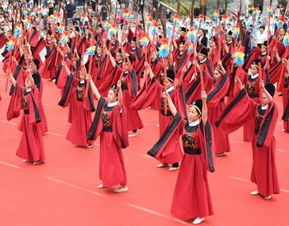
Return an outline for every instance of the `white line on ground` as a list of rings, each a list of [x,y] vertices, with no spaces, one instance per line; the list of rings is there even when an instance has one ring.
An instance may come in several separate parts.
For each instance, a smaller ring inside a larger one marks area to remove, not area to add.
[[[81,187],[74,184],[72,184],[62,180],[48,176],[43,176],[45,179],[61,184],[74,188],[78,190],[84,191],[100,197],[108,197],[108,195],[106,195],[96,192],[92,190]],[[182,221],[172,217],[147,208],[137,205],[131,203],[127,203],[128,206],[142,211],[147,213],[165,218],[185,225],[189,225],[189,223]]]
[[[10,163],[4,161],[0,161],[0,165],[1,164],[11,167],[19,169],[21,169],[21,167],[14,165]]]
[[[62,134],[53,132],[46,132],[47,135],[52,135],[62,137],[66,137]]]
[[[234,176],[228,176],[228,178],[239,181],[249,183],[251,183],[251,181],[247,179],[242,178]],[[289,190],[288,189],[280,188],[281,193],[282,192],[289,193]]]
[[[96,195],[100,197],[106,197],[106,196],[102,194],[92,190],[81,187],[70,183],[66,182],[62,180],[57,179],[52,177],[47,176],[43,176],[44,178],[54,182],[68,186],[74,188],[78,190],[84,191],[90,193],[94,195]]]
[[[5,120],[0,120],[0,121],[4,123],[9,124],[16,126],[17,126],[17,123]]]
[[[146,154],[139,154],[139,156],[146,158],[153,159],[154,159],[154,158]]]
[[[130,203],[127,203],[127,205],[133,208],[146,212],[150,214],[159,216],[165,218],[169,219],[182,224],[187,225],[192,225],[187,222],[176,219],[172,217],[158,212],[141,206]]]

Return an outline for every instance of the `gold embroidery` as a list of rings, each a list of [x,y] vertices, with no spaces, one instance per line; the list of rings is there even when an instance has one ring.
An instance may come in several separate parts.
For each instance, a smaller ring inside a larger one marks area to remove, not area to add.
[[[183,147],[186,148],[194,148],[195,144],[195,142],[194,137],[188,134],[184,134],[183,136],[182,134]]]
[[[104,112],[102,115],[102,118],[104,127],[105,127],[109,126],[110,122],[110,118],[108,114],[106,113],[108,112]]]

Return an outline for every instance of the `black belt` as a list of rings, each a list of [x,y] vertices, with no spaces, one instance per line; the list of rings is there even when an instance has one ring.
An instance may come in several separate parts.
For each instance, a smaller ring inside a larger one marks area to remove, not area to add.
[[[112,127],[110,126],[108,127],[103,127],[103,131],[108,132],[112,132]]]
[[[200,155],[201,153],[201,149],[200,148],[196,149],[188,147],[186,147],[185,149],[184,147],[184,151],[186,154],[195,155]]]

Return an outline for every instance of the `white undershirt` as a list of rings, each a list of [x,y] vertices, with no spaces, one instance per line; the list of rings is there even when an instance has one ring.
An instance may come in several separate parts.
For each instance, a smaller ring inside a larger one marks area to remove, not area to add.
[[[200,122],[200,120],[198,120],[191,122],[189,120],[189,126],[192,127],[198,125]]]
[[[251,74],[250,77],[253,79],[255,79],[259,76],[258,73],[254,75]]]
[[[201,61],[200,60],[200,64],[204,63],[207,59],[207,58]]]
[[[268,108],[268,104],[264,105],[262,105],[261,108],[262,110],[266,110]]]
[[[117,105],[118,103],[118,101],[114,101],[116,102],[111,102],[106,105],[109,107],[113,107]]]
[[[172,86],[165,91],[168,93],[169,93],[173,91],[174,90],[174,86]]]

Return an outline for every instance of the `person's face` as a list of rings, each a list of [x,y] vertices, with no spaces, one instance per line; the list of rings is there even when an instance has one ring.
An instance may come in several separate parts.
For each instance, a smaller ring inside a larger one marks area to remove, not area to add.
[[[221,75],[221,74],[218,70],[214,70],[214,71],[213,75],[215,79],[218,79]]]
[[[232,41],[232,37],[228,35],[226,37],[226,41],[227,43],[231,43]]]
[[[198,54],[198,57],[200,61],[204,60],[205,58],[206,57],[202,54]]]
[[[198,32],[200,37],[201,36],[204,34],[202,30],[199,30]]]
[[[214,49],[216,46],[215,42],[212,40],[210,40],[209,43],[211,49]]]
[[[265,105],[269,103],[269,101],[265,93],[266,92],[262,92],[260,96],[260,99],[261,105]]]
[[[101,48],[97,48],[97,55],[102,55],[102,49]]]
[[[108,93],[107,98],[108,102],[115,102],[116,100],[116,95],[115,91],[110,89]]]
[[[127,62],[126,61],[123,65],[124,69],[124,71],[129,71],[129,66]]]
[[[120,53],[118,53],[120,52],[116,53],[116,61],[118,61],[122,60],[122,57]]]
[[[131,48],[133,48],[131,49],[136,48],[136,42],[132,41],[131,44]]]
[[[284,29],[282,29],[284,28],[280,29],[280,34],[282,37],[285,33]]]
[[[180,52],[184,52],[185,50],[185,45],[181,44],[183,45],[180,45],[180,49],[179,47]]]
[[[261,46],[261,51],[262,53],[266,53],[267,52],[267,48],[265,46]]]
[[[258,72],[258,71],[257,67],[253,66],[252,68],[251,66],[251,71],[252,75],[256,75]]]
[[[86,74],[83,66],[82,69],[80,71],[80,78],[81,80],[85,79]]]
[[[197,121],[200,117],[200,116],[197,111],[195,107],[191,106],[190,106],[187,111],[187,114],[188,120],[192,122]]]
[[[263,28],[259,28],[259,31],[262,35],[264,31],[264,29]]]
[[[183,38],[184,37],[186,36],[186,32],[182,31],[181,30],[180,34]]]
[[[31,79],[26,78],[25,81],[25,87],[28,88],[33,88],[33,81],[32,83]]]

